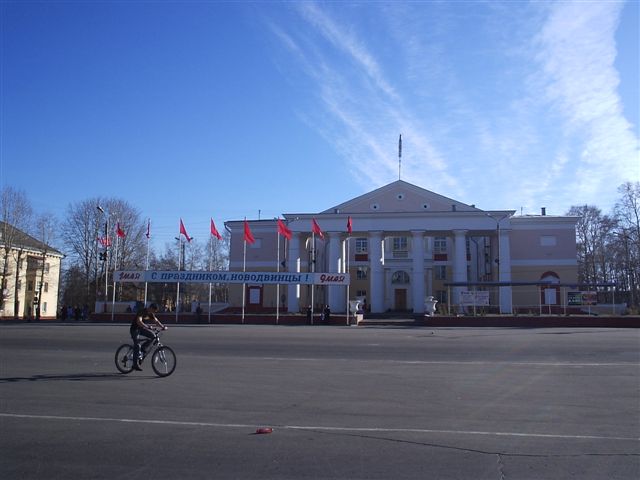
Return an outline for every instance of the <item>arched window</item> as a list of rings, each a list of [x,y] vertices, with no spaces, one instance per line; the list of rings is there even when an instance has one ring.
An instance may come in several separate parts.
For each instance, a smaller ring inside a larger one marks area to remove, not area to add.
[[[408,274],[404,271],[396,271],[392,276],[391,283],[394,284],[409,284],[410,282],[410,278]]]
[[[548,271],[544,273],[543,273],[540,278],[543,282],[544,281],[552,283],[558,283],[560,282],[560,278],[558,274],[552,271]]]

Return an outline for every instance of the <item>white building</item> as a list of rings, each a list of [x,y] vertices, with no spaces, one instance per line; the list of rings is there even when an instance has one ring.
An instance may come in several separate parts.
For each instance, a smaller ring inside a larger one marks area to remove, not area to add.
[[[0,222],[0,272],[7,272],[2,277],[2,303],[0,307],[0,318],[36,318],[36,307],[40,306],[40,319],[56,319],[61,261],[64,255],[57,250],[4,222]]]
[[[462,286],[448,287],[448,283],[497,282],[527,282],[548,281],[568,283],[577,282],[575,226],[578,217],[552,216],[543,211],[536,216],[514,216],[514,210],[485,211],[399,180],[319,213],[292,213],[283,215],[288,228],[292,231],[292,239],[286,242],[278,234],[275,220],[249,221],[256,243],[244,246],[244,221],[228,221],[225,226],[231,233],[230,270],[307,272],[350,273],[350,288],[339,286],[316,286],[312,296],[310,286],[286,285],[279,288],[271,285],[246,284],[245,305],[253,311],[273,311],[277,306],[290,312],[302,312],[314,299],[314,310],[328,303],[332,312],[346,312],[348,290],[350,299],[366,299],[367,310],[373,313],[404,311],[423,314],[425,297],[433,296],[442,304],[459,305]],[[491,304],[504,313],[513,311],[513,305],[538,305],[540,293],[535,289],[518,291],[508,285],[493,290]],[[234,306],[243,305],[242,285],[230,285],[230,303]],[[320,225],[324,238],[312,234],[312,218]],[[561,298],[547,295],[547,300],[560,304]],[[347,222],[351,217],[352,233],[347,234]],[[311,259],[315,250],[315,268]]]

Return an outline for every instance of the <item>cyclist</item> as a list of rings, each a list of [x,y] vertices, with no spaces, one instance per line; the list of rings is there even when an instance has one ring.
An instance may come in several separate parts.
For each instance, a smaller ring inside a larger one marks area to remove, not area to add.
[[[134,367],[135,370],[141,371],[143,369],[140,366],[144,354],[153,341],[155,335],[149,326],[144,322],[151,320],[155,322],[162,330],[166,330],[167,327],[162,324],[155,315],[158,311],[158,306],[154,302],[147,307],[138,312],[131,324],[130,328],[130,332],[134,345],[134,353],[136,361]],[[142,346],[138,336],[146,337],[147,339]]]

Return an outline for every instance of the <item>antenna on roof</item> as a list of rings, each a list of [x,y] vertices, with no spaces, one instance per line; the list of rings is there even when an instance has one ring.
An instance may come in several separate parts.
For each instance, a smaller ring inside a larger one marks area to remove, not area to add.
[[[401,166],[402,146],[402,136],[401,134],[399,135],[398,150],[399,165],[398,168],[398,180],[402,179],[401,178]]]

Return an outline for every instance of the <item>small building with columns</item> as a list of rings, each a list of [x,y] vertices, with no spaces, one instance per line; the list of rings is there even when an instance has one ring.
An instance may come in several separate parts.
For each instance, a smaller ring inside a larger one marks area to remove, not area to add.
[[[442,304],[459,305],[463,287],[448,288],[447,283],[498,282],[506,283],[547,281],[567,283],[577,282],[576,229],[577,217],[547,215],[543,208],[540,215],[515,216],[515,210],[486,211],[443,196],[404,181],[398,180],[319,213],[284,213],[284,221],[292,235],[290,241],[278,234],[276,219],[247,221],[256,242],[244,245],[244,221],[229,221],[224,224],[231,234],[229,269],[233,271],[304,272],[350,273],[350,286],[273,285],[245,284],[244,297],[241,285],[230,285],[229,299],[231,306],[241,306],[244,298],[245,308],[253,312],[286,311],[292,313],[304,312],[312,303],[315,311],[327,305],[336,313],[346,312],[347,300],[361,299],[370,313],[399,312],[425,313],[425,297],[433,296]],[[511,286],[500,286],[491,302],[501,313],[512,313],[513,302],[538,305],[539,291],[515,292]],[[313,218],[322,230],[323,238],[312,233]],[[352,233],[347,232],[347,223],[351,217]]]

